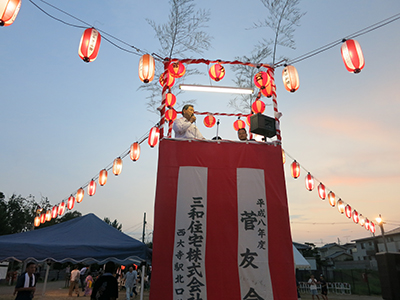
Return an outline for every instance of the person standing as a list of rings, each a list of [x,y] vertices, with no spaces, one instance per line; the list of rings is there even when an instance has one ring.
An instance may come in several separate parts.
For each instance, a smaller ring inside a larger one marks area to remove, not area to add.
[[[324,300],[328,300],[327,294],[328,294],[327,284],[322,274],[320,277],[321,291],[321,295]]]
[[[308,283],[309,287],[310,285],[311,296],[312,294],[312,299],[314,300],[314,296],[316,296],[318,300],[319,299],[320,299],[318,295],[317,286],[318,281],[314,278],[314,275],[311,275],[309,280]]]
[[[193,105],[187,104],[182,109],[182,117],[174,121],[173,125],[173,129],[175,133],[175,138],[194,139],[204,139],[203,135],[202,135],[198,129],[195,124],[196,118],[194,115],[194,109]]]
[[[85,283],[86,273],[88,269],[88,268],[89,267],[85,266],[79,271],[80,273],[80,280],[82,291],[86,290],[85,289]]]
[[[111,262],[107,262],[105,267],[104,274],[99,277],[95,282],[92,290],[91,299],[96,300],[114,300],[118,298],[118,284],[117,280],[112,273],[115,271],[115,263]]]
[[[26,272],[23,273],[18,277],[14,292],[14,295],[17,294],[15,300],[29,300],[33,299],[36,288],[36,282],[34,272],[35,274],[36,267],[35,263],[31,262],[29,262],[26,267]]]
[[[93,284],[93,276],[92,278],[90,271],[89,274],[86,276],[85,281],[86,285],[85,289],[84,296],[91,296]]]
[[[77,266],[75,266],[73,270],[71,272],[69,290],[69,296],[72,296],[72,292],[75,290],[78,297],[79,297],[79,286],[80,276],[80,272]]]
[[[124,277],[125,281],[126,297],[127,300],[129,300],[131,296],[135,293],[135,298],[137,295],[136,288],[137,274],[136,269],[135,271],[133,267],[130,267],[128,272],[126,273]]]

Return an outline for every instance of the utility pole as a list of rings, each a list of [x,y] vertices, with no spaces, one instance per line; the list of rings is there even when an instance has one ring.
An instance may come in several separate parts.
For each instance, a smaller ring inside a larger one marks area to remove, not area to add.
[[[143,228],[142,239],[142,243],[145,243],[145,235],[146,219],[146,212],[144,212]]]

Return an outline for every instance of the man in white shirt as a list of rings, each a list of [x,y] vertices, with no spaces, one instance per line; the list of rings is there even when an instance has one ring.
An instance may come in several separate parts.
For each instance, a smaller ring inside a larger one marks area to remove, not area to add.
[[[136,290],[137,272],[133,267],[130,267],[129,270],[130,271],[126,273],[124,277],[125,279],[126,297],[127,300],[130,300],[131,295],[134,293],[135,293],[135,298],[137,294]]]
[[[72,291],[73,293],[74,289],[78,297],[79,295],[79,288],[80,272],[77,266],[75,266],[73,271],[71,271],[70,281],[69,292],[69,296],[72,296]]]
[[[175,138],[194,139],[204,139],[203,135],[200,132],[194,123],[196,121],[196,117],[194,115],[194,109],[193,105],[188,104],[183,107],[182,112],[183,117],[176,120],[175,121],[173,125],[173,129],[175,133]]]

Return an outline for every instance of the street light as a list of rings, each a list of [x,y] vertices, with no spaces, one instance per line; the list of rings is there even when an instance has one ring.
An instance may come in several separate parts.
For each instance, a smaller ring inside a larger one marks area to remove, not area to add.
[[[380,216],[375,219],[379,226],[380,227],[383,240],[385,248],[386,254],[388,251],[388,249],[386,239],[384,234],[384,230],[383,226],[384,222],[382,221],[381,214],[378,215]]]

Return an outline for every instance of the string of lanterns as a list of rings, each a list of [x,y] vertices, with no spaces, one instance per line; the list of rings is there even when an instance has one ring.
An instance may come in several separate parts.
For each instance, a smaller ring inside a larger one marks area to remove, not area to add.
[[[373,233],[376,231],[375,224],[366,217],[361,214],[353,207],[350,204],[346,203],[340,198],[336,200],[337,196],[333,191],[328,189],[324,184],[315,179],[310,172],[303,168],[307,173],[305,177],[305,186],[308,191],[312,191],[315,189],[317,181],[320,183],[317,187],[318,197],[322,200],[328,199],[328,202],[331,207],[337,207],[339,213],[344,214],[347,218],[352,220],[356,224],[358,224]],[[301,165],[294,159],[290,166],[291,176],[295,179],[300,178],[300,173]],[[286,155],[290,157],[282,148],[282,160],[284,165],[286,161]],[[329,191],[329,193],[326,192]]]

